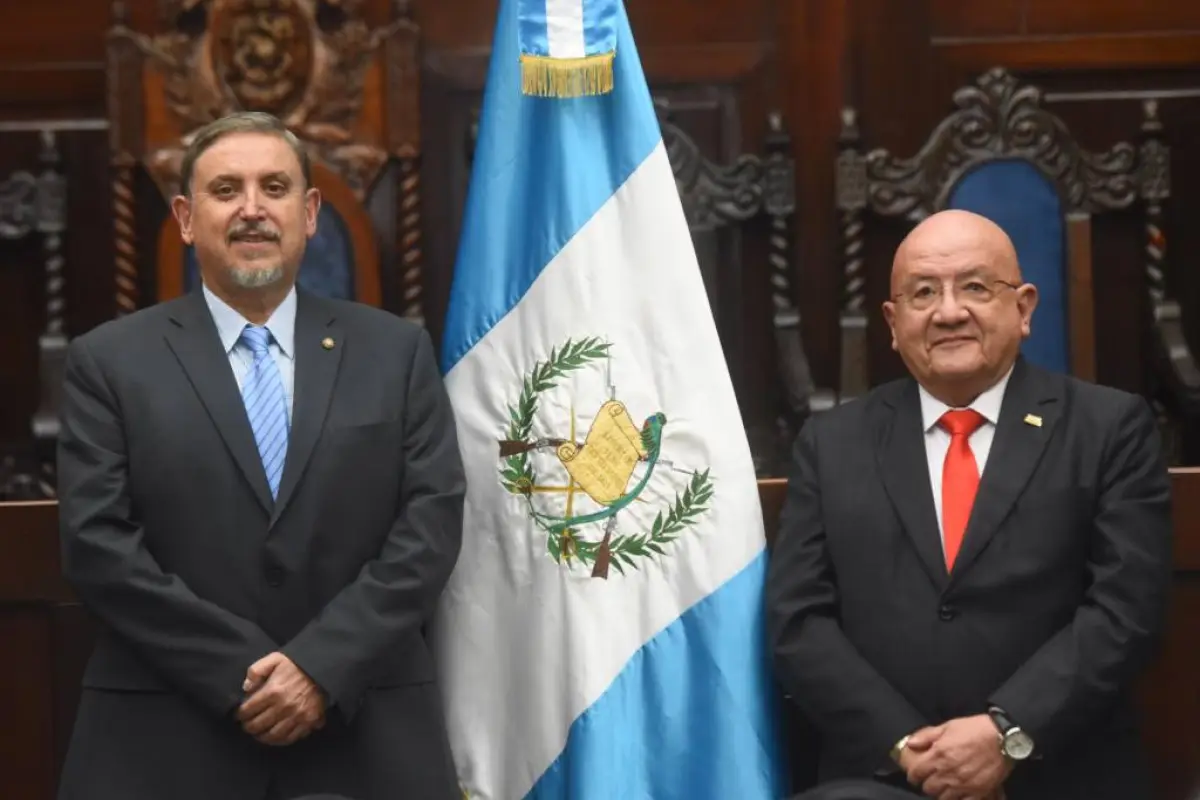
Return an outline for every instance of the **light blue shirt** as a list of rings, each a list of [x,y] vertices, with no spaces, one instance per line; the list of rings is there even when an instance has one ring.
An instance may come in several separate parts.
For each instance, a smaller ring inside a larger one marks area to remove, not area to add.
[[[265,324],[271,335],[268,349],[279,369],[284,388],[290,422],[292,416],[294,387],[294,342],[296,307],[296,293],[294,286]],[[244,328],[251,323],[203,285],[203,294],[217,329],[224,350],[228,358],[240,392],[247,374],[253,365],[253,355],[248,345],[239,340]]]

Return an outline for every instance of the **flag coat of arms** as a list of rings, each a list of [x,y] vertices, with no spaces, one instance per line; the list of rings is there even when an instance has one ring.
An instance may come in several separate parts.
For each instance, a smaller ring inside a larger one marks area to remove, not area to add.
[[[752,800],[780,797],[781,784],[762,598],[766,556],[762,514],[747,440],[650,95],[621,0],[501,0],[441,356],[469,481],[462,552],[437,611],[433,632],[451,742],[464,797],[503,800],[526,798]],[[544,75],[567,75],[550,82],[530,78],[529,63]]]

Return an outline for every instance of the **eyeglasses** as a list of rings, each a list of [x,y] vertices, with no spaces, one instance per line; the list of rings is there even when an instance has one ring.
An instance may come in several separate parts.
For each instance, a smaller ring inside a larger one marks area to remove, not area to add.
[[[996,279],[968,278],[957,283],[954,288],[954,296],[957,302],[963,305],[977,307],[990,303],[1003,288],[1018,289],[1018,285]],[[919,284],[909,292],[897,294],[893,299],[904,302],[913,309],[919,311],[929,310],[942,302],[944,291],[942,284],[929,282]]]

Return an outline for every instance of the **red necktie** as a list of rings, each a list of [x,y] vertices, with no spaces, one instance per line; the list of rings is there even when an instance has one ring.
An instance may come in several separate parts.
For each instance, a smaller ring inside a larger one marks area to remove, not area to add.
[[[942,486],[942,511],[944,546],[947,569],[951,570],[962,543],[980,480],[978,467],[969,443],[969,437],[986,419],[976,411],[971,409],[947,411],[939,420],[940,425],[951,434],[952,440],[944,462]]]

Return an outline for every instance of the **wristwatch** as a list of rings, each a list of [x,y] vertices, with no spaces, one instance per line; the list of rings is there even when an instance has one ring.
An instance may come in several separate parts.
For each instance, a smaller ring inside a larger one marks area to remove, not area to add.
[[[1015,761],[1023,761],[1032,755],[1034,748],[1034,743],[1031,737],[1011,720],[1003,710],[997,707],[991,707],[988,713],[999,732],[1001,752],[1007,757]]]

